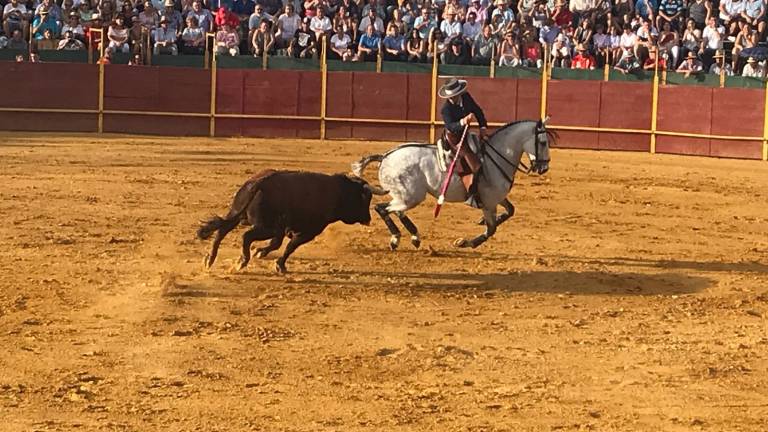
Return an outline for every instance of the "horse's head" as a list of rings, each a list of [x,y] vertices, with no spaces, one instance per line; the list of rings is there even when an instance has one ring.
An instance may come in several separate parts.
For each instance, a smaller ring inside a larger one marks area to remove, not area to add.
[[[524,147],[524,151],[528,154],[529,159],[531,163],[531,171],[541,175],[545,174],[549,170],[550,154],[550,139],[554,142],[555,133],[546,129],[546,123],[549,117],[536,122],[533,133],[535,139],[527,141]]]

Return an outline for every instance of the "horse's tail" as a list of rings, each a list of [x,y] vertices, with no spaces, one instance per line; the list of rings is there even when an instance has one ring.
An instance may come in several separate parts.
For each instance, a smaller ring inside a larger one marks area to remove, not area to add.
[[[240,222],[244,213],[260,189],[261,182],[270,175],[277,171],[271,170],[265,170],[247,181],[236,193],[229,211],[227,215],[223,218],[217,215],[213,216],[207,220],[203,221],[197,231],[197,238],[201,240],[207,239],[215,232],[219,230],[224,230],[225,234],[235,228]]]
[[[370,163],[375,162],[382,162],[384,158],[384,155],[378,154],[370,155],[364,157],[357,162],[352,164],[352,172],[357,176],[362,178],[362,174],[364,170]]]

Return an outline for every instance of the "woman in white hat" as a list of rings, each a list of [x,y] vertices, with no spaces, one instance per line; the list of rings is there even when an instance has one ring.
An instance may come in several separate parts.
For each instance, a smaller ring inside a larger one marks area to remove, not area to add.
[[[438,96],[446,100],[441,110],[441,114],[444,124],[443,144],[447,144],[455,153],[463,136],[465,140],[469,136],[463,132],[470,127],[474,117],[480,126],[479,136],[482,141],[486,138],[487,122],[483,111],[467,91],[467,81],[451,78],[438,90]],[[480,160],[467,145],[463,145],[460,154],[461,159],[457,165],[457,173],[461,178],[467,192],[470,204],[479,206],[479,199],[476,193],[475,176],[481,167]]]

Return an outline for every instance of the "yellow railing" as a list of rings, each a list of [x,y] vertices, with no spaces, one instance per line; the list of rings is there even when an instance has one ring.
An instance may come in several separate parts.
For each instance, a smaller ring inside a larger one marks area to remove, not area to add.
[[[83,114],[96,114],[98,118],[98,134],[104,131],[103,120],[104,114],[111,115],[174,116],[174,117],[209,118],[209,134],[212,138],[216,133],[216,118],[226,118],[276,120],[304,120],[319,121],[320,139],[326,139],[327,122],[384,124],[422,125],[429,127],[429,140],[434,142],[436,135],[436,127],[444,124],[437,120],[438,56],[435,48],[432,60],[430,113],[429,120],[413,120],[331,117],[327,116],[328,94],[328,85],[327,43],[322,41],[319,55],[321,78],[321,99],[319,115],[310,115],[224,114],[216,112],[217,66],[215,43],[211,44],[214,34],[208,33],[206,37],[205,65],[211,72],[210,89],[210,111],[206,113],[104,110],[104,84],[105,66],[99,62],[98,97],[98,106],[97,110],[79,109],[62,109],[0,108],[0,112],[74,113]],[[735,141],[753,141],[762,142],[762,160],[768,160],[768,82],[765,89],[763,136],[737,136],[691,133],[661,130],[657,129],[660,76],[658,66],[654,71],[652,89],[651,123],[648,129],[631,129],[549,124],[550,129],[567,131],[639,134],[649,136],[649,152],[656,153],[656,140],[658,136],[667,136]],[[543,119],[547,114],[548,84],[551,78],[550,72],[551,68],[548,51],[545,47],[544,61],[541,70],[540,114]],[[494,78],[496,70],[493,58],[488,77]],[[102,30],[99,54],[103,58],[104,47]],[[263,55],[263,68],[267,68],[267,56]],[[488,126],[500,126],[504,123],[490,122]],[[381,72],[381,61],[377,60],[377,72]],[[604,76],[608,77],[608,67]]]

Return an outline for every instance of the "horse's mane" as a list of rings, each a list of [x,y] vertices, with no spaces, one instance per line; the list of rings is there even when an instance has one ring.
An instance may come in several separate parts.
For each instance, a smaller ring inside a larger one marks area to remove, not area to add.
[[[489,138],[489,139],[498,133],[506,129],[521,123],[528,122],[536,122],[536,120],[518,120],[506,124],[501,127],[495,131]],[[559,134],[553,130],[547,129],[546,133],[548,138],[548,143],[550,147],[554,145],[559,139]]]

